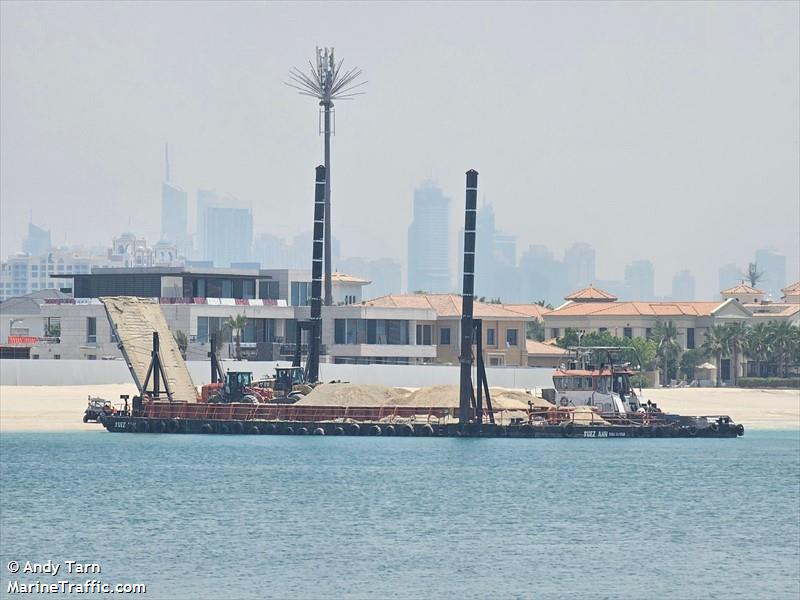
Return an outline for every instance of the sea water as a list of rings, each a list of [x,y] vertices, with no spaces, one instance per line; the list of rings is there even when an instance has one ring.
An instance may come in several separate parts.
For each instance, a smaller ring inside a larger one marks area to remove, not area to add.
[[[740,439],[502,439],[155,435],[92,433],[4,433],[0,438],[0,596],[9,598],[9,582],[49,584],[60,579],[146,584],[146,599],[287,598],[796,598],[800,597],[800,433],[793,431],[748,432]],[[59,575],[8,572],[8,562],[63,565]],[[100,566],[100,574],[64,574],[66,561]]]

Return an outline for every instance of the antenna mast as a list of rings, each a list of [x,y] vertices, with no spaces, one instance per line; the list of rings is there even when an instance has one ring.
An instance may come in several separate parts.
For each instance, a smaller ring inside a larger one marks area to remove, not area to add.
[[[309,61],[310,70],[306,73],[295,67],[290,71],[287,85],[297,90],[302,95],[313,97],[319,101],[321,126],[320,134],[324,135],[324,164],[326,173],[324,227],[324,305],[332,305],[332,284],[331,275],[332,271],[331,204],[331,162],[330,139],[335,127],[334,100],[348,100],[365,92],[357,90],[367,82],[355,82],[363,73],[358,67],[342,72],[343,61],[336,62],[334,58],[334,48],[317,48],[316,49],[316,64]]]

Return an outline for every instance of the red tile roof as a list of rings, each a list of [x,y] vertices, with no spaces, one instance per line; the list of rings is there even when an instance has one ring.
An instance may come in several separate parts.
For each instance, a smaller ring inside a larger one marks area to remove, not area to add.
[[[537,304],[503,304],[502,306],[507,309],[538,320],[542,320],[544,314],[552,310]]]
[[[462,300],[461,296],[456,294],[402,294],[398,295],[389,295],[366,301],[365,306],[434,309],[439,317],[461,317]],[[525,315],[505,308],[498,304],[488,304],[474,301],[474,317],[479,318],[498,318],[524,320]]]
[[[366,285],[372,282],[369,280],[354,276],[353,276],[338,272],[333,272],[331,276],[332,281],[335,281],[343,283],[348,283],[359,284]]]
[[[586,316],[591,315],[620,316],[710,316],[714,310],[720,306],[721,302],[625,302],[587,303],[575,302],[566,304],[548,313],[547,316]]]
[[[555,345],[528,339],[526,342],[526,350],[529,355],[536,355],[559,356],[566,354],[567,350],[563,348],[556,346]]]
[[[797,282],[786,287],[781,290],[784,294],[784,297],[791,296],[800,295],[800,281]]]
[[[587,287],[572,293],[565,297],[565,300],[570,300],[578,302],[612,302],[617,300],[616,296],[598,288],[594,288],[592,284],[588,284],[590,285]]]
[[[764,294],[764,292],[742,282],[742,283],[728,289],[722,291],[721,294]]]

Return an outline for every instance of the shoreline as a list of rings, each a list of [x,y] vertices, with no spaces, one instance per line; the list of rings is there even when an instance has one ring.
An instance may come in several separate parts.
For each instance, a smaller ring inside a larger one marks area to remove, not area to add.
[[[667,388],[667,389],[642,389],[642,401],[651,400],[666,412],[688,415],[728,415],[749,430],[800,430],[800,390],[733,388]],[[0,385],[0,432],[44,432],[105,431],[99,425],[82,423],[82,418],[89,395],[101,397],[116,404],[121,394],[135,395],[136,391],[134,384],[108,384],[103,385],[49,386],[16,386]]]

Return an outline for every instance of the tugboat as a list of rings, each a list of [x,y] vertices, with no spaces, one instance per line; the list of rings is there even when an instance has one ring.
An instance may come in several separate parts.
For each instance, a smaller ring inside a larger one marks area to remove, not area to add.
[[[710,415],[691,417],[665,413],[652,401],[643,402],[640,397],[642,389],[637,396],[631,379],[642,374],[639,367],[634,368],[629,359],[634,356],[640,364],[635,348],[618,346],[571,347],[566,361],[553,374],[554,389],[543,390],[543,396],[554,404],[554,408],[548,410],[546,415],[532,415],[533,421],[545,419],[550,423],[574,422],[576,414],[590,412],[589,423],[594,422],[594,414],[600,422],[621,426],[633,426],[638,428],[630,431],[634,437],[641,435],[657,437],[679,435],[720,437],[720,431],[732,437],[744,435],[744,425],[736,424],[728,415]]]

